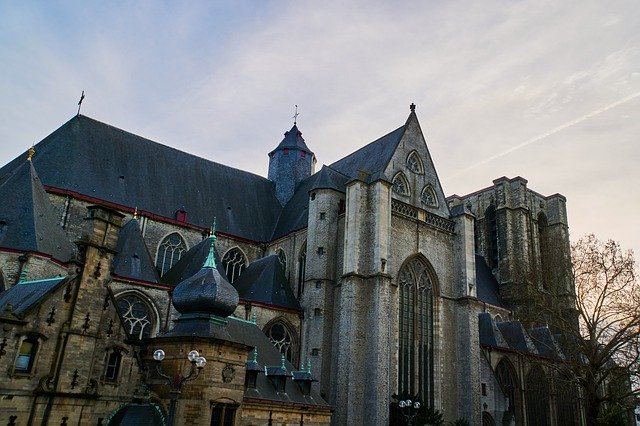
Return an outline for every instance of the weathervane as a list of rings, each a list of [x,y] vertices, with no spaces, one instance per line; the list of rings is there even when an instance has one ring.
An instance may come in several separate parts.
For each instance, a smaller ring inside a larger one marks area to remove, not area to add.
[[[294,118],[294,125],[297,125],[297,118],[299,114],[297,110],[299,106],[295,105],[295,112],[292,118]]]
[[[79,117],[81,105],[85,97],[84,92],[84,90],[83,90],[79,101],[78,104],[78,110],[77,114]]]

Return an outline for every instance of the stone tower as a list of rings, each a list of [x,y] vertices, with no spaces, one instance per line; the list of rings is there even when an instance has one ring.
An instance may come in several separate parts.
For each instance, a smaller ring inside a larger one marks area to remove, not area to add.
[[[285,137],[277,147],[273,151],[269,153],[269,162],[268,179],[275,183],[276,195],[281,204],[284,205],[291,199],[299,183],[310,176],[315,172],[316,159],[314,154],[307,146],[296,124],[289,131],[284,133]]]

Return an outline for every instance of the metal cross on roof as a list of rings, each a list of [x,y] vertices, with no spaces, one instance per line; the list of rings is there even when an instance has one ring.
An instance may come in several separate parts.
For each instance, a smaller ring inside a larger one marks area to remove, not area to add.
[[[78,103],[78,110],[77,115],[81,114],[80,113],[81,104],[82,104],[84,97],[85,99],[84,91],[83,89],[79,102]]]
[[[295,107],[295,112],[292,118],[294,118],[294,125],[297,125],[297,118],[299,114],[297,110],[298,106],[296,104]]]

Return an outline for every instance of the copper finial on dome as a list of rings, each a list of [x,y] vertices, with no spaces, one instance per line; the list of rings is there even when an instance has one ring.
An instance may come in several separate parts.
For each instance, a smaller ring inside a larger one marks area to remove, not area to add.
[[[30,147],[27,153],[27,159],[28,161],[32,161],[33,156],[35,155],[36,151],[34,146]]]

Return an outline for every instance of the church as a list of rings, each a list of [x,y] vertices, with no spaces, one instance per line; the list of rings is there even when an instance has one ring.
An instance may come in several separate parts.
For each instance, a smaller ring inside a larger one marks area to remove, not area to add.
[[[536,317],[532,297],[549,288],[567,296],[549,303],[570,303],[571,284],[558,278],[569,264],[550,260],[551,244],[568,260],[569,240],[565,196],[534,192],[523,177],[500,177],[466,196],[444,194],[413,103],[405,124],[330,165],[319,167],[312,146],[323,141],[306,141],[296,123],[268,154],[268,178],[188,154],[79,114],[0,170],[0,370],[6,374],[0,384],[0,424],[130,424],[136,418],[159,424],[264,425],[375,425],[402,424],[429,409],[440,411],[447,422],[463,418],[473,425],[567,425],[584,423],[574,392],[560,387],[549,364],[564,358],[556,333]],[[418,410],[397,403],[409,398],[422,404]],[[185,357],[195,349],[203,361]],[[186,380],[165,380],[170,375]]]

